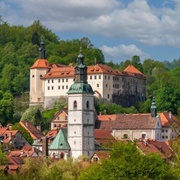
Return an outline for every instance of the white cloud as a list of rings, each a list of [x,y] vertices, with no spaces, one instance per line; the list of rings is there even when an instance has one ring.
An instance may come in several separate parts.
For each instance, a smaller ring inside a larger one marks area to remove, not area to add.
[[[132,45],[127,45],[121,44],[121,45],[110,47],[109,47],[105,45],[99,48],[103,51],[103,53],[109,62],[109,60],[114,60],[116,60],[114,61],[119,62],[125,60],[130,59],[135,55],[136,55],[140,56],[141,60],[143,60],[151,57],[140,49],[135,45],[131,44]]]
[[[172,0],[174,8],[167,6],[157,7],[150,5],[151,1],[149,0],[132,0],[127,4],[123,4],[124,1],[118,0],[100,0],[96,1],[88,0],[38,0],[5,0],[1,2],[1,12],[2,18],[6,20],[11,24],[15,24],[30,25],[34,21],[38,19],[40,20],[42,24],[54,31],[58,32],[69,31],[79,31],[99,35],[117,38],[132,38],[144,44],[153,45],[168,45],[178,47],[180,47],[180,33],[179,35],[180,27],[180,0]]]

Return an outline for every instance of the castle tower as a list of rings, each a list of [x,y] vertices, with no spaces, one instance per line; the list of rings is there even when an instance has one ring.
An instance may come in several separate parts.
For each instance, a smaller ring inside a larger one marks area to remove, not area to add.
[[[44,100],[44,88],[43,81],[41,79],[42,76],[46,74],[50,67],[49,63],[46,59],[45,54],[44,42],[42,41],[39,48],[39,59],[35,61],[35,62],[31,68],[30,69],[30,106],[34,105],[38,105],[43,104]]]
[[[74,158],[76,158],[82,155],[87,155],[85,156],[91,157],[93,154],[95,149],[94,132],[94,97],[93,95],[94,93],[91,86],[87,83],[87,68],[85,64],[84,63],[84,56],[80,53],[78,56],[77,60],[77,64],[75,68],[75,79],[74,84],[72,84],[68,92],[68,141],[71,148],[71,153],[70,155]]]

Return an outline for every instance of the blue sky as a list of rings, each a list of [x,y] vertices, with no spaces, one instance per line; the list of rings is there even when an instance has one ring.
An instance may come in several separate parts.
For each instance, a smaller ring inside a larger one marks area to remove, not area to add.
[[[150,58],[161,61],[167,60],[170,61],[180,58],[180,0],[95,0],[97,1],[89,0],[11,0],[0,0],[0,14],[3,20],[7,21],[11,25],[17,25],[30,26],[35,20],[39,20],[43,25],[59,36],[63,40],[87,37],[89,38],[94,46],[102,50],[103,53],[107,62],[111,60],[118,63],[127,59],[131,59],[132,56],[139,55],[142,61],[145,59]]]

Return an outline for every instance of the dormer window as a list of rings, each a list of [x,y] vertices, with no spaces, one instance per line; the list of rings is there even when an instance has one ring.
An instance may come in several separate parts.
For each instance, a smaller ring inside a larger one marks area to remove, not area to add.
[[[74,101],[73,104],[73,109],[77,109],[77,101]]]

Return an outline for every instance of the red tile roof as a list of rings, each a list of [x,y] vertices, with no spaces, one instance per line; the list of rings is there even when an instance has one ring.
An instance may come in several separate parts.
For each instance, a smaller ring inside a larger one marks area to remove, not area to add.
[[[136,142],[137,146],[146,154],[152,153],[156,153],[160,155],[161,155],[161,156],[163,159],[168,158],[170,158],[172,155],[173,154],[168,145],[164,142],[160,142],[153,140],[146,140],[148,141],[143,140],[142,142]]]
[[[177,119],[171,112],[163,112],[159,114],[162,124],[162,126],[167,127],[168,127],[172,126],[173,122],[174,124]]]
[[[144,78],[145,76],[141,73],[138,72],[138,70],[131,72],[133,71],[125,71],[115,70],[110,67],[106,65],[98,64],[91,66],[87,66],[87,73],[90,74],[103,74],[116,75],[125,76],[123,75],[129,76],[133,76],[133,77],[138,74],[137,78]],[[68,66],[64,65],[53,64],[47,74],[42,77],[43,78],[45,79],[52,78],[74,77],[74,67],[72,65]],[[37,66],[33,65],[31,68],[33,67],[34,68]],[[44,67],[46,67],[46,65],[41,66]],[[133,69],[133,68],[134,67],[130,68]]]
[[[21,121],[19,122],[21,126],[25,128],[30,134],[33,140],[39,139],[44,136],[42,132],[39,130],[33,125],[31,125],[33,124],[27,121]]]
[[[31,69],[38,68],[50,68],[50,64],[49,64],[48,60],[44,59],[39,59],[38,60],[37,59],[33,65],[32,67],[31,65]]]
[[[97,120],[96,123],[96,128],[99,129],[105,129],[111,131],[113,129],[151,129],[155,128],[156,122],[157,122],[157,118],[155,117],[151,117],[151,114],[119,114],[118,113],[117,118],[115,121],[109,120],[106,121],[102,120]]]
[[[130,65],[123,71],[131,73],[142,74],[139,70],[132,65]]]
[[[116,120],[117,116],[116,114],[113,114],[109,115],[98,115],[98,120],[104,121],[105,119],[105,121],[110,120]]]

